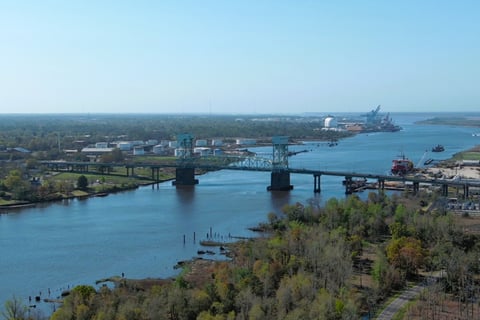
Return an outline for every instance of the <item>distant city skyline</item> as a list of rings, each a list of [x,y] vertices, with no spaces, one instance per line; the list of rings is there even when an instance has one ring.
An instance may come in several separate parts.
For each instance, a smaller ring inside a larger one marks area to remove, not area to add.
[[[306,1],[111,1],[7,0],[0,3],[0,113],[191,113],[214,114],[292,114],[312,113],[366,112],[381,104],[383,112],[475,112],[480,110],[480,91],[478,87],[480,71],[480,23],[478,17],[480,2],[472,0],[446,1]]]

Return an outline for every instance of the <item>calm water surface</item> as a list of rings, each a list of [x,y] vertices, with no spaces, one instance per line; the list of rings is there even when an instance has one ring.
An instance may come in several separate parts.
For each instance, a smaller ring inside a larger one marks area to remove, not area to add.
[[[14,295],[26,299],[42,293],[42,298],[47,297],[49,288],[51,297],[57,297],[64,289],[79,284],[94,284],[95,280],[122,273],[131,278],[156,277],[168,277],[178,273],[173,268],[177,261],[197,256],[199,240],[206,239],[211,227],[213,236],[219,241],[228,240],[228,236],[255,236],[247,228],[266,220],[268,212],[280,212],[282,206],[288,203],[314,201],[323,202],[331,197],[344,197],[344,190],[341,184],[342,178],[322,177],[322,194],[313,195],[313,177],[306,175],[291,175],[291,182],[295,187],[293,191],[276,193],[265,191],[270,179],[269,173],[218,171],[198,177],[201,183],[194,188],[177,189],[169,183],[160,184],[158,188],[144,187],[132,191],[84,200],[74,200],[0,215],[0,300],[2,304]],[[290,167],[350,171],[370,173],[387,173],[390,168],[391,160],[402,152],[416,163],[431,158],[440,160],[480,143],[480,138],[471,136],[475,129],[450,126],[422,126],[413,124],[414,121],[432,117],[427,115],[405,115],[392,115],[403,130],[395,133],[380,133],[364,134],[340,141],[339,146],[331,147],[313,142],[298,146],[291,146],[290,150],[310,150],[290,158]],[[437,144],[445,145],[446,152],[434,154],[425,152]],[[271,148],[255,148],[259,153],[266,154],[271,153]]]

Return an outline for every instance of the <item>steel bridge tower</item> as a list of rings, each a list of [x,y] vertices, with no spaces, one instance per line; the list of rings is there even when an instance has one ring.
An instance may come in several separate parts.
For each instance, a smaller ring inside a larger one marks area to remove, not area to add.
[[[293,189],[293,185],[290,184],[290,174],[288,166],[288,141],[289,137],[285,136],[272,136],[273,152],[272,170],[271,177],[271,185],[266,190],[273,191],[287,191]]]
[[[198,179],[195,179],[194,153],[193,151],[194,141],[194,137],[190,134],[187,133],[183,134],[177,134],[177,146],[176,153],[177,161],[179,165],[176,169],[176,179],[172,183],[173,185],[178,186],[192,186],[198,183]]]
[[[193,151],[194,139],[193,135],[186,133],[184,134],[178,134],[177,137],[177,149],[176,154],[177,160],[181,161],[182,162],[189,162],[192,160],[194,152]]]

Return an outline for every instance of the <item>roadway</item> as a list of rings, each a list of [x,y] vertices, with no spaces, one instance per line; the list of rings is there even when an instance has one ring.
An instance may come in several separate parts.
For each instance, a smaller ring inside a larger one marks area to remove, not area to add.
[[[200,161],[180,161],[160,164],[150,163],[112,163],[90,162],[47,161],[41,162],[54,170],[63,171],[77,171],[82,172],[81,168],[95,167],[100,168],[124,167],[128,169],[139,168],[149,168],[153,169],[166,168],[191,168],[207,170],[232,170],[253,171],[270,172],[277,170],[294,174],[309,174],[315,176],[333,176],[344,177],[347,179],[359,178],[360,179],[374,179],[380,182],[388,181],[397,182],[410,183],[417,187],[421,184],[426,185],[439,185],[449,187],[461,187],[465,188],[474,187],[480,188],[480,181],[467,179],[444,179],[428,178],[416,176],[401,176],[345,171],[331,171],[295,168],[275,169],[271,161],[266,161],[265,159],[244,157],[246,158],[237,158],[241,161],[235,161],[235,158],[227,158],[221,161],[216,160],[212,163],[204,160]]]

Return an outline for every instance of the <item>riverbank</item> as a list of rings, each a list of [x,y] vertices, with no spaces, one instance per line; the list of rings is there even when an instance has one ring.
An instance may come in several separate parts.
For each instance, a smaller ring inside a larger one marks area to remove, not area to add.
[[[480,146],[476,146],[472,148],[458,153],[451,158],[440,162],[431,167],[424,169],[426,173],[438,178],[451,179],[480,179]]]
[[[84,199],[96,197],[104,197],[113,194],[127,191],[134,190],[142,186],[153,185],[164,182],[172,180],[173,179],[158,182],[140,183],[130,185],[118,186],[116,185],[112,187],[104,189],[100,191],[87,191],[75,190],[68,194],[63,194],[56,197],[51,198],[43,200],[32,202],[21,201],[7,204],[0,205],[0,214],[5,214],[11,211],[20,210],[34,207],[51,203],[56,203],[68,200],[77,199]]]

